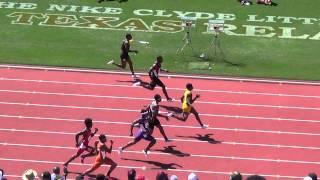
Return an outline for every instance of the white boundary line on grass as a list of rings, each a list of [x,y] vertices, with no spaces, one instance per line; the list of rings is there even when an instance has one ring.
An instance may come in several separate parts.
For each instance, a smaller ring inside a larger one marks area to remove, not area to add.
[[[75,85],[79,85],[98,86],[113,87],[132,88],[143,88],[138,86],[137,87],[130,85],[103,84],[99,83],[80,82],[64,81],[42,80],[30,79],[24,79],[12,78],[0,77],[1,82],[2,81],[16,81],[27,82],[46,83],[60,84]],[[256,92],[236,91],[227,91],[221,90],[201,89],[195,89],[195,91],[203,92],[220,93],[236,94],[247,95],[253,95],[272,96],[294,97],[305,98],[315,98],[319,99],[320,97],[320,96],[306,95],[291,94],[277,93],[266,93]],[[181,88],[177,88],[167,87],[168,90],[184,91],[186,89]],[[155,88],[160,89],[160,86]]]
[[[51,161],[35,160],[20,159],[6,158],[0,157],[0,161],[4,161],[23,162],[34,163],[53,164],[63,164],[64,162]],[[194,170],[176,169],[169,169],[166,171],[177,172],[184,172],[188,173],[192,172],[196,173],[213,174],[230,175],[230,172],[222,172],[212,171]],[[304,177],[290,176],[276,175],[264,174],[260,174],[263,176],[268,177],[272,177],[281,179],[281,178],[300,179]],[[131,169],[131,168],[145,170],[145,166],[139,167],[141,166],[124,166],[119,165],[117,166],[118,168]],[[74,163],[71,162],[70,164],[80,166],[84,166],[82,165],[88,166],[92,166],[92,164],[88,164]],[[240,174],[248,176],[248,175],[252,175],[255,173],[243,173],[243,172]],[[109,166],[107,165],[101,165],[104,166]]]
[[[293,160],[277,159],[258,158],[246,157],[229,156],[209,155],[193,154],[189,154],[188,158],[189,157],[202,158],[224,159],[235,160],[255,161],[273,162],[276,163],[283,163],[302,164],[309,164],[320,165],[320,162],[310,161]],[[70,147],[60,146],[36,145],[38,144],[26,144],[6,143],[8,142],[2,143],[0,141],[0,145],[7,146],[27,147],[29,147],[34,148],[32,147],[41,148],[61,149],[64,149],[73,150],[77,148]],[[159,152],[155,151],[151,151],[151,156],[153,155],[172,156],[176,156],[168,153]],[[122,152],[125,153],[139,154],[143,155],[143,152],[139,151],[126,151],[128,150]],[[112,152],[118,152],[118,150],[112,150]]]
[[[250,82],[271,83],[287,84],[308,85],[320,85],[320,83],[319,82],[297,81],[283,80],[261,79],[248,78],[226,77],[210,76],[194,75],[187,75],[171,74],[165,75],[165,74],[162,76],[181,78],[203,79],[212,80],[222,80],[233,81]],[[65,68],[59,67],[35,66],[29,65],[16,65],[4,64],[0,64],[0,67],[5,68],[27,69],[54,71],[75,72],[97,73],[116,74],[124,75],[128,75],[131,74],[127,72],[113,71],[100,70],[88,69]],[[147,76],[147,73],[137,73],[135,74]]]
[[[141,98],[137,97],[119,96],[102,95],[84,94],[77,94],[65,93],[53,92],[33,91],[12,90],[3,89],[0,89],[0,93],[3,92],[8,93],[12,93],[33,94],[47,95],[66,96],[84,97],[97,98],[105,98],[116,99],[137,100],[152,101],[152,99],[150,98]],[[220,102],[210,101],[212,102],[206,101],[197,101],[197,103],[202,104],[222,105],[235,106],[259,107],[266,108],[271,108],[288,109],[307,110],[311,110],[320,111],[320,108],[312,107],[293,106],[277,105],[257,104],[238,103],[226,102]],[[174,100],[172,101],[180,102],[180,100]]]
[[[260,144],[254,143],[256,144],[251,143],[235,142],[226,142],[222,141],[221,144],[233,145],[252,146],[263,147],[282,148],[302,149],[317,150],[319,150],[320,148],[320,147],[314,147],[298,146],[280,145],[264,144]],[[14,132],[31,133],[53,134],[64,135],[73,135],[76,133],[62,132],[43,131],[37,130],[27,130],[8,128],[0,128],[0,131]],[[178,139],[170,138],[170,140],[180,142],[202,143],[210,143],[207,141],[196,140],[186,139]],[[108,134],[108,136],[116,138],[121,138],[132,139],[132,137],[130,136],[126,136],[114,135]],[[157,140],[164,141],[163,138],[156,138]]]

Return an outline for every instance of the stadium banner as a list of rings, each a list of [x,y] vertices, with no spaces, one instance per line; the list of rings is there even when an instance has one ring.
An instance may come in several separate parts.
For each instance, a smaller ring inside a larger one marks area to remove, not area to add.
[[[209,19],[220,19],[225,21],[224,34],[231,36],[254,37],[288,39],[315,40],[320,40],[320,33],[319,29],[320,23],[320,18],[310,17],[267,16],[261,16],[253,14],[248,14],[246,19],[238,19],[237,14],[227,13],[193,12],[185,11],[173,11],[146,9],[136,9],[131,12],[127,12],[123,9],[118,7],[102,7],[56,4],[48,4],[48,8],[38,10],[38,4],[25,2],[12,2],[8,1],[4,2],[0,1],[0,9],[12,9],[13,11],[6,15],[10,19],[12,25],[32,25],[52,27],[77,28],[97,29],[106,30],[137,31],[167,33],[177,33],[183,31],[180,19],[183,17],[193,17],[204,21],[198,24],[203,31],[202,34],[209,34],[205,31],[207,28]],[[300,26],[314,26],[315,32],[309,33],[303,32],[304,28]],[[121,18],[120,15],[132,13],[132,17],[125,19]],[[152,16],[156,19],[151,22],[147,21],[143,18]],[[247,23],[239,25],[239,21]],[[299,28],[293,26],[299,24]]]

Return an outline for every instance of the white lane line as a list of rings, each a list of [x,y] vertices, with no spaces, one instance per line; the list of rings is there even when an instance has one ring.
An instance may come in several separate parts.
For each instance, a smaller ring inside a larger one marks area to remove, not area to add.
[[[268,117],[251,116],[245,116],[233,115],[217,114],[200,114],[203,116],[215,117],[230,118],[235,118],[252,119],[259,119],[264,120],[281,121],[285,121],[300,122],[317,123],[319,123],[320,121],[320,120],[301,119],[285,118]]]
[[[298,146],[281,145],[265,144],[252,143],[238,142],[233,142],[221,141],[221,144],[233,145],[252,146],[262,147],[281,148],[285,148],[300,149],[319,150],[320,150],[320,147],[316,147]],[[34,130],[16,129],[0,128],[0,131],[18,132],[27,133],[32,133],[49,134],[68,135],[73,135],[73,136],[77,133],[63,132],[58,132],[46,131]],[[179,142],[183,142],[200,143],[208,143],[208,141],[195,140],[189,139],[179,139],[171,138],[169,139],[175,141]],[[120,138],[132,139],[132,137],[130,136],[124,136],[108,134],[109,137]],[[164,141],[163,138],[156,138],[157,140]]]
[[[313,119],[302,119],[284,118],[270,117],[252,116],[243,116],[235,115],[217,114],[203,114],[203,113],[199,115],[211,117],[232,118],[240,119],[238,118],[245,119],[250,119],[263,120],[280,121],[298,122],[313,123],[320,123],[320,118],[319,120]],[[8,116],[10,116],[9,114]]]
[[[63,164],[64,162],[49,161],[35,160],[19,159],[8,158],[0,157],[0,161],[9,161],[20,162],[37,163],[55,164]],[[122,168],[126,168],[130,169],[133,168],[137,169],[141,169],[144,167],[136,166],[123,166],[119,165],[116,167]],[[80,163],[71,163],[73,162],[69,163],[73,165],[84,166],[82,165],[88,166],[92,166],[92,164]],[[104,166],[109,166],[107,165],[101,165]]]
[[[63,164],[64,162],[53,161],[39,160],[20,159],[6,158],[0,157],[0,161],[4,161],[21,162],[33,163],[52,164]],[[230,175],[230,172],[213,171],[209,171],[190,169],[167,169],[167,171],[178,172],[185,172],[189,173],[192,172],[196,173],[213,174]],[[266,177],[285,178],[296,179],[300,179],[304,177],[289,176],[279,175],[264,174],[260,174]],[[136,169],[140,169],[142,170],[146,168],[143,166],[128,166],[118,165],[117,168],[131,169],[132,168]],[[71,163],[69,164],[80,166],[84,166],[82,165],[88,166],[92,166],[92,164]],[[240,172],[244,175],[252,175],[256,173],[250,173]],[[102,165],[105,166],[109,166],[107,165]]]
[[[47,95],[66,96],[84,97],[99,98],[104,98],[117,99],[134,100],[138,100],[149,101],[153,99],[147,98],[140,98],[124,96],[111,96],[103,95],[83,94],[77,94],[65,93],[51,92],[31,91],[10,90],[1,90],[0,88],[0,92],[14,93],[33,94]],[[223,102],[213,102],[201,101],[197,101],[197,103],[202,104],[224,105],[237,106],[259,107],[268,108],[274,108],[289,109],[308,110],[315,110],[319,112],[320,108],[310,107],[289,106],[287,106],[269,105],[257,104],[235,103]],[[179,100],[175,100],[173,101],[180,102],[180,100]]]
[[[191,75],[179,74],[166,74],[168,75],[163,74],[163,76],[167,76],[179,78],[203,79],[212,80],[221,80],[230,81],[249,82],[266,83],[287,84],[308,85],[320,85],[320,83],[318,82],[307,81],[287,80],[280,80],[251,78],[232,77],[212,76]],[[131,75],[130,73],[126,72],[115,71],[105,70],[83,69],[77,68],[78,69],[70,68],[55,67],[53,66],[50,67],[46,66],[41,66],[23,65],[1,64],[0,67],[4,68],[21,69],[42,70],[48,71],[49,70],[53,71],[74,72],[83,72],[90,73],[109,74],[127,75]],[[137,73],[137,75],[149,76],[148,75],[147,73]]]
[[[66,96],[86,97],[99,98],[104,98],[117,99],[121,99],[138,100],[144,100],[149,101],[153,99],[151,98],[143,98],[135,97],[117,96],[102,95],[86,94],[82,94],[68,93],[52,92],[34,91],[30,91],[14,90],[10,90],[0,89],[0,92],[14,93],[31,94],[49,95]]]
[[[298,160],[294,160],[274,159],[259,158],[247,157],[228,156],[210,155],[192,154],[188,154],[188,157],[206,158],[221,159],[230,159],[237,160],[256,161],[262,161],[269,162],[284,163],[303,164],[311,164],[320,165],[320,162],[306,161]],[[0,145],[12,146],[25,147],[47,148],[56,149],[65,149],[72,150],[77,149],[73,147],[57,146],[41,145],[33,144],[25,144],[7,143],[1,143],[0,141]],[[151,155],[157,155],[176,156],[169,153],[165,153],[161,152],[151,151]],[[142,152],[138,151],[133,151],[127,150],[122,152],[126,153],[139,154],[143,154]],[[119,151],[115,150],[111,151],[116,153]]]
[[[112,111],[132,112],[140,112],[140,110],[121,109],[107,108],[90,107],[78,106],[68,106],[56,105],[40,104],[22,103],[4,102],[0,102],[0,104],[26,106],[48,107],[61,108],[81,109],[99,110]],[[299,135],[316,136],[320,136],[320,134],[316,133],[295,132],[280,131],[262,130],[252,129],[248,129],[228,128],[209,128],[207,129],[226,131],[231,131],[248,132],[261,133],[280,134]],[[183,126],[175,126],[178,127],[185,127]],[[159,112],[162,113],[164,112]],[[202,115],[204,114],[199,114]]]
[[[62,108],[80,109],[100,110],[112,111],[116,111],[133,112],[140,112],[140,110],[132,110],[128,109],[114,108],[98,107],[94,107],[76,106],[70,106],[58,105],[40,104],[25,103],[11,102],[0,102],[0,104],[13,105],[31,106],[47,107]]]
[[[41,82],[42,83],[63,84],[72,85],[79,85],[98,86],[113,87],[132,88],[143,88],[141,87],[134,87],[130,85],[126,85],[106,84],[96,83],[82,82],[62,81],[45,80],[25,79],[9,78],[1,77],[0,80],[7,81],[35,82],[37,83]],[[204,92],[221,93],[235,94],[250,95],[254,95],[273,96],[293,97],[306,98],[315,98],[319,99],[320,97],[320,96],[304,95],[291,94],[287,94],[281,93],[283,94],[269,93],[250,92],[240,91],[231,91],[215,90],[195,89],[194,91]],[[172,90],[182,91],[185,89],[181,88],[173,88],[167,87],[167,89]],[[161,88],[157,87],[155,87],[159,89]]]

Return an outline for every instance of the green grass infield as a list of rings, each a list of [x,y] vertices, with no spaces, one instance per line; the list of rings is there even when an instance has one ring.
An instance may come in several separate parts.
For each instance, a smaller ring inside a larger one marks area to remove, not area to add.
[[[206,74],[228,76],[238,76],[272,78],[308,80],[320,80],[320,49],[320,18],[319,13],[320,1],[274,0],[278,4],[274,6],[259,5],[254,2],[251,6],[241,6],[237,0],[200,0],[196,1],[186,0],[168,0],[152,1],[148,0],[106,1],[99,3],[93,0],[47,0],[43,1],[35,0],[0,0],[0,63],[24,64],[58,66],[104,69],[118,69],[113,66],[107,66],[105,61],[113,59],[119,61],[120,46],[125,34],[131,32],[133,36],[132,49],[138,49],[139,54],[131,55],[136,71],[146,71],[152,64],[157,55],[162,55],[164,59],[164,67],[177,73]],[[224,21],[223,30],[216,38],[211,27],[220,25],[216,22],[208,22],[217,19]],[[187,29],[181,26],[184,17],[191,18],[194,26]],[[188,33],[189,32],[191,43],[187,43],[184,38]],[[146,41],[150,44],[139,43],[139,41]],[[180,49],[185,45],[184,51]]]

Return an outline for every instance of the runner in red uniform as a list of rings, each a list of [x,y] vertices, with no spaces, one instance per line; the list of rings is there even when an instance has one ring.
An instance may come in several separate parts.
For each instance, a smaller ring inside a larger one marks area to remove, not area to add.
[[[91,131],[93,124],[92,119],[90,118],[86,118],[84,122],[85,126],[85,129],[80,132],[77,133],[75,137],[76,147],[78,148],[76,153],[66,162],[63,164],[65,168],[64,171],[66,171],[69,163],[78,157],[85,151],[89,152],[93,152],[94,150],[94,148],[88,145],[91,138],[92,137],[97,133],[98,129],[96,127],[94,132]],[[79,141],[80,136],[82,136],[81,140]]]
[[[107,140],[106,136],[103,134],[102,133],[99,137],[99,141],[96,141],[95,144],[96,159],[92,167],[85,171],[82,175],[87,175],[92,172],[99,168],[101,165],[105,164],[110,165],[110,168],[106,175],[107,177],[108,178],[109,178],[113,170],[117,167],[117,163],[116,163],[111,159],[106,156],[107,153],[111,153],[112,151],[113,142],[114,141],[110,140],[110,148],[108,148],[106,144],[105,144]]]

